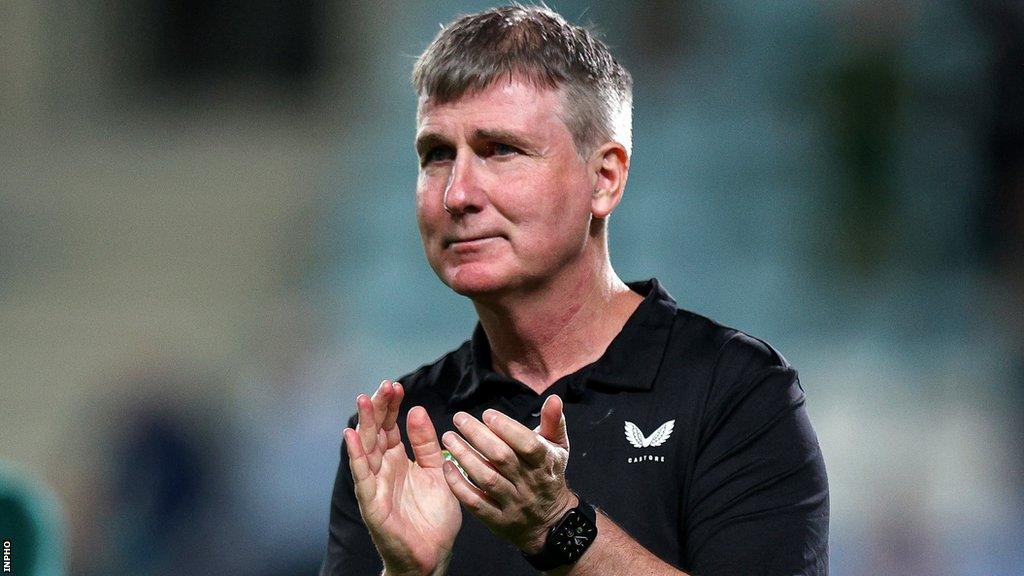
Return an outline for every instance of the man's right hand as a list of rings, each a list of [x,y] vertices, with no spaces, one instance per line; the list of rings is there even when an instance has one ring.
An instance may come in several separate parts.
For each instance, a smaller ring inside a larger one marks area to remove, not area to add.
[[[445,480],[442,465],[444,461],[435,431],[429,416],[422,407],[414,407],[407,416],[407,430],[415,461],[408,459],[396,421],[404,392],[401,384],[384,380],[371,399],[364,394],[357,397],[358,429],[345,428],[344,434],[360,512],[389,576],[424,575],[442,571],[447,563],[462,520],[461,508]]]

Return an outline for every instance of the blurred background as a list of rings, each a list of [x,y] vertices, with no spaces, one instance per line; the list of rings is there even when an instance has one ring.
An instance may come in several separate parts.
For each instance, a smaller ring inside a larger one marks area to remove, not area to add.
[[[11,497],[6,521],[36,544],[13,552],[38,560],[37,573],[309,575],[325,550],[329,502],[343,428],[357,394],[433,360],[468,337],[475,321],[472,307],[438,282],[422,257],[413,209],[415,97],[408,82],[413,61],[445,21],[489,5],[481,2],[280,2],[272,0],[19,1],[0,2],[0,485]],[[635,78],[635,150],[629,186],[610,228],[613,265],[627,281],[657,276],[681,305],[772,342],[800,370],[831,481],[833,575],[1024,575],[1023,405],[1024,400],[1024,8],[1022,1],[614,2],[552,0],[549,4],[575,23],[593,23]]]

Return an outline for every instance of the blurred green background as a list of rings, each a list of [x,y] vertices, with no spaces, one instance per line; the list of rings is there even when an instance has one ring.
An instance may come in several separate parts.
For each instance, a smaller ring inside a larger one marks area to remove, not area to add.
[[[413,61],[445,21],[490,5],[479,2],[317,2],[164,0],[55,2],[0,1],[0,460],[56,511],[40,517],[51,554],[62,554],[69,574],[309,575],[326,546],[328,507],[343,426],[358,394],[432,360],[470,336],[473,308],[438,282],[423,258],[413,217],[415,97],[408,81]],[[635,79],[635,150],[627,192],[610,225],[612,262],[626,281],[658,276],[681,305],[772,342],[799,370],[827,462],[832,493],[832,574],[1024,575],[1021,421],[1024,375],[1024,2],[932,1],[726,2],[549,2],[573,23],[593,23]]]

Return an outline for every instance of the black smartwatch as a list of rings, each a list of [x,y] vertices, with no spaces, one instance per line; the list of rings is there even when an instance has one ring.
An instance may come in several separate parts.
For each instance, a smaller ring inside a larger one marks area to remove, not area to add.
[[[545,571],[574,563],[582,556],[597,537],[596,512],[595,508],[576,494],[579,501],[578,506],[569,510],[549,532],[545,541],[545,545],[537,554],[523,556],[536,570]]]

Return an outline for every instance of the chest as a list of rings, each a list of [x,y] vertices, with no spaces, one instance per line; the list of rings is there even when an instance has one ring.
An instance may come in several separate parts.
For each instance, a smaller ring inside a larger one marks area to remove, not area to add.
[[[693,437],[696,432],[693,418],[676,403],[639,400],[622,394],[621,401],[602,406],[584,404],[567,406],[566,413],[571,447],[567,479],[570,487],[600,509],[647,548],[663,558],[680,558],[684,519],[681,515],[692,458]]]

